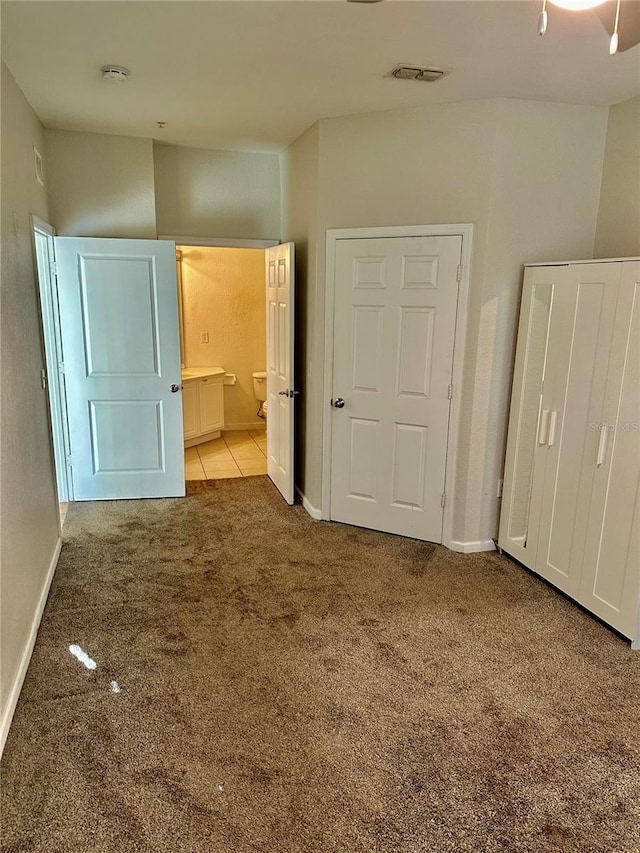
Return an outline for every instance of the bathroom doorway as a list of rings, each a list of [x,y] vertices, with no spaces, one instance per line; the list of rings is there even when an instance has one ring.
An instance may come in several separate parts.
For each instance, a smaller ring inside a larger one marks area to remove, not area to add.
[[[183,401],[185,432],[185,480],[226,479],[267,474],[267,423],[266,378],[267,356],[265,295],[265,248],[215,247],[176,242],[176,254],[183,382]]]

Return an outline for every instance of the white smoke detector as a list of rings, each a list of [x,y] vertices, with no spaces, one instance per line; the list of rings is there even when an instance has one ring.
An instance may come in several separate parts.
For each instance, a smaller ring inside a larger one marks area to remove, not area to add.
[[[119,83],[123,83],[127,81],[129,74],[129,70],[123,67],[114,65],[108,65],[101,68],[102,80]]]

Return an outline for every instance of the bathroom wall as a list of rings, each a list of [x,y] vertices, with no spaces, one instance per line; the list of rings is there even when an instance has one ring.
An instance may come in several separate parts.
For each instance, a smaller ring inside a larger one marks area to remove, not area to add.
[[[257,405],[253,390],[252,372],[266,369],[265,255],[263,250],[183,247],[182,276],[185,343],[184,359],[186,367],[221,365],[228,372],[237,374],[237,384],[224,387],[226,429],[262,427],[264,422],[256,417]],[[201,343],[201,332],[208,332],[209,343]]]

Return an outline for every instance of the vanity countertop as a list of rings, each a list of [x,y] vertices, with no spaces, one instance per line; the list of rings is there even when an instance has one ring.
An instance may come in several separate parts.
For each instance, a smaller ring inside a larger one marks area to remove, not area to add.
[[[182,380],[184,381],[221,376],[225,374],[224,368],[220,366],[212,366],[208,367],[202,367],[182,368]]]

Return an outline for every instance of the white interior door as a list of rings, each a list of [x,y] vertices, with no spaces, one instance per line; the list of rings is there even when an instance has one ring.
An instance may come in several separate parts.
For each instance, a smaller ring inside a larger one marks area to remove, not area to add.
[[[67,461],[69,450],[69,441],[66,414],[66,398],[64,384],[64,376],[60,373],[59,364],[62,360],[62,346],[61,342],[58,297],[56,279],[53,273],[55,256],[54,251],[54,232],[50,225],[34,220],[34,239],[45,354],[47,382],[50,410],[56,479],[58,498],[60,502],[66,502],[73,498]]]
[[[462,244],[461,236],[339,239],[336,250],[331,485],[331,516],[334,520],[441,543],[454,344]]]
[[[297,393],[294,389],[294,243],[287,243],[266,249],[267,337],[267,442],[268,474],[289,505],[294,503],[294,433],[295,399]]]
[[[167,241],[60,237],[55,242],[74,496],[78,500],[180,496],[185,495],[179,337],[174,243]]]

